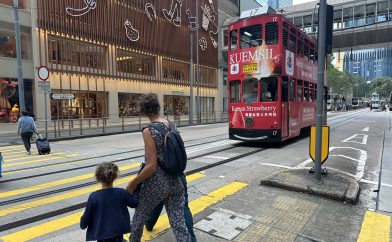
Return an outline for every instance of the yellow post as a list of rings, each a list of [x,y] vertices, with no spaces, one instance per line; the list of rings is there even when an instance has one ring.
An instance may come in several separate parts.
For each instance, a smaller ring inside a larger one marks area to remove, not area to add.
[[[329,126],[323,126],[322,129],[322,142],[321,149],[322,147],[321,154],[321,164],[322,164],[327,160],[329,153],[329,146],[330,130]],[[313,161],[315,161],[316,151],[316,127],[314,124],[311,128],[311,132],[309,144],[309,154]]]

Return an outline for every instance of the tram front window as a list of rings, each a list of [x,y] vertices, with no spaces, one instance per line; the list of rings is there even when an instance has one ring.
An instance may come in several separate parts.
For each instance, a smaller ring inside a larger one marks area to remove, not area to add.
[[[271,77],[267,78],[261,78],[260,81],[260,101],[263,102],[273,102],[277,101],[278,95],[278,88],[277,90],[278,84],[277,86],[278,81],[276,77]]]
[[[243,102],[250,103],[257,102],[258,92],[258,80],[253,78],[252,79],[248,79],[243,81]]]

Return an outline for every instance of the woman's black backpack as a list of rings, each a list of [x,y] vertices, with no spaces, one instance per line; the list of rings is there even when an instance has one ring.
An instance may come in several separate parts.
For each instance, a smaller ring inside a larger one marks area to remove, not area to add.
[[[186,167],[187,161],[187,157],[183,141],[173,122],[169,122],[170,128],[167,134],[162,126],[156,124],[152,124],[152,126],[161,133],[162,133],[164,141],[164,156],[162,161],[157,161],[163,171],[170,175],[174,176],[178,176],[184,173]]]

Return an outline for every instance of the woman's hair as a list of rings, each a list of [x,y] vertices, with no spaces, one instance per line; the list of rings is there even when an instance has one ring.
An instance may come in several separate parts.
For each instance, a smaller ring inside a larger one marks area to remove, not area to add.
[[[140,104],[139,102],[140,109],[140,113],[145,115],[149,117],[152,116],[159,115],[160,110],[160,106],[157,95],[152,93],[148,94],[145,94],[140,97]]]
[[[98,181],[108,185],[112,184],[114,180],[118,177],[118,166],[111,162],[105,162],[103,163],[98,165],[95,172],[95,176],[97,180]]]

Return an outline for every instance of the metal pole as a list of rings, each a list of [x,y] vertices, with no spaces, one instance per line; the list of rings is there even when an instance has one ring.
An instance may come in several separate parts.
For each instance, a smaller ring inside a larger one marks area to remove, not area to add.
[[[56,103],[57,109],[56,107],[57,111],[57,119],[58,131],[58,135],[59,137],[61,136],[60,132],[61,133],[60,129],[60,125],[59,112],[59,100],[57,100]]]
[[[316,118],[316,142],[315,178],[317,180],[321,180],[321,154],[322,136],[323,114],[323,99],[324,81],[325,65],[326,53],[325,49],[326,41],[326,0],[320,0],[319,17],[319,27],[318,50],[318,62],[317,95]]]
[[[68,98],[68,106],[67,104],[68,112],[68,122],[69,126],[68,124],[69,128],[69,136],[71,136],[71,118],[70,113],[71,109],[70,111],[71,104],[70,106],[70,101]]]
[[[198,44],[199,38],[199,8],[199,0],[196,0],[196,12],[197,22],[196,39],[196,47],[197,45],[196,52],[196,60],[197,64],[196,75],[197,95],[196,102],[197,123],[199,123],[201,122],[200,117],[200,104],[199,87],[200,83],[199,78],[199,70],[200,72],[199,65],[199,42]]]
[[[44,100],[45,110],[45,137],[48,138],[48,122],[47,118],[48,120],[47,109],[47,93],[45,90],[44,94],[45,102]]]
[[[18,8],[18,0],[13,0],[14,13],[15,21],[15,29],[17,60],[17,65],[18,85],[18,89],[19,103],[20,111],[24,111],[26,107],[25,106],[24,85],[23,77],[23,73],[21,59],[21,48],[19,19]]]
[[[193,123],[193,97],[193,74],[194,76],[193,69],[193,33],[191,33],[190,36],[190,69],[189,73],[190,83],[190,96],[189,113],[189,124],[192,125]]]

